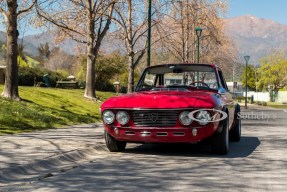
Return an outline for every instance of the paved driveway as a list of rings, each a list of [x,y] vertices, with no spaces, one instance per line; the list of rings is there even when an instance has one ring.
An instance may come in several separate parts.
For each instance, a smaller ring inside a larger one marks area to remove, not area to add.
[[[99,142],[103,143],[104,141],[102,135],[103,129],[101,124],[92,124],[88,125],[81,125],[68,128],[58,129],[52,129],[47,131],[43,131],[6,136],[0,136],[0,165],[1,169],[6,168],[10,168],[13,166],[24,165],[30,163],[34,160],[45,159],[65,153],[70,152],[76,150],[86,149],[87,147],[92,146]]]
[[[78,128],[73,128],[83,136],[79,137],[70,130],[66,136],[71,143],[65,142],[54,148],[59,151],[62,145],[67,145],[67,150],[75,138],[75,146],[83,146],[83,151],[86,149],[93,149],[88,153],[83,155],[84,159],[75,159],[78,165],[67,168],[68,163],[65,168],[54,169],[59,165],[54,165],[53,169],[46,169],[44,173],[51,173],[40,177],[40,179],[33,179],[31,183],[28,176],[25,181],[19,177],[14,176],[15,180],[11,178],[5,178],[1,190],[18,191],[109,191],[115,190],[130,191],[287,191],[287,138],[287,131],[286,127],[287,119],[287,113],[282,110],[276,110],[269,108],[254,108],[244,112],[245,118],[252,118],[253,120],[244,120],[242,124],[242,140],[238,143],[231,143],[229,154],[224,156],[216,156],[208,153],[208,147],[204,145],[142,145],[130,144],[124,153],[109,153],[103,147],[87,146],[97,142],[96,146],[102,146],[103,141],[101,136],[102,132],[100,127],[96,128],[86,128],[79,132]],[[13,152],[9,153],[14,156]]]

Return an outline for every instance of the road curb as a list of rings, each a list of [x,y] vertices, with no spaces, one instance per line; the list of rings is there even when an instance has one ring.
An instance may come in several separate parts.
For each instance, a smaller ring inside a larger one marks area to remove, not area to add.
[[[81,162],[86,161],[98,154],[108,154],[105,145],[100,143],[100,144],[82,149],[77,149],[70,151],[57,155],[52,156],[45,159],[36,160],[28,164],[15,166],[15,167],[0,169],[0,187],[5,187],[9,186],[10,182],[17,183],[20,185],[29,182],[33,181],[38,180],[45,175],[49,173],[56,172],[60,172],[64,169],[70,168],[81,164]]]

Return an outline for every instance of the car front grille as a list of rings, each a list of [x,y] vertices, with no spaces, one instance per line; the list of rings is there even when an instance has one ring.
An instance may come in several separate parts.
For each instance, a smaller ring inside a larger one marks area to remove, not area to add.
[[[139,110],[135,111],[131,111],[132,118],[134,122],[135,126],[142,127],[171,127],[175,126],[178,118],[179,112],[180,111],[172,110]]]

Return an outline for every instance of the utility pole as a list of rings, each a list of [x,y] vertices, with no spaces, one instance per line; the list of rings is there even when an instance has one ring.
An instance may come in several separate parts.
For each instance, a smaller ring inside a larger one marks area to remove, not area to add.
[[[202,32],[202,28],[196,28],[195,31],[196,29],[197,43],[197,63],[199,63],[200,59],[200,39]]]

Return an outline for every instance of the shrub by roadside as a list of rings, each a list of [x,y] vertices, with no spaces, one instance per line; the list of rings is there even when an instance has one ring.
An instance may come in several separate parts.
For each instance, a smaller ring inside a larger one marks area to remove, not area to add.
[[[238,96],[235,98],[240,104],[240,102],[245,101],[245,97],[243,96]],[[253,102],[252,97],[247,97],[247,102],[250,103],[254,103],[254,100]]]
[[[35,86],[33,85],[37,82],[42,82],[43,80],[43,75],[48,74],[53,88],[54,87],[55,87],[58,80],[66,78],[65,75],[58,72],[51,71],[46,69],[39,68],[21,67],[19,69],[19,76],[18,80],[19,86]]]
[[[261,101],[257,101],[256,104],[258,105],[267,106],[267,102]]]

